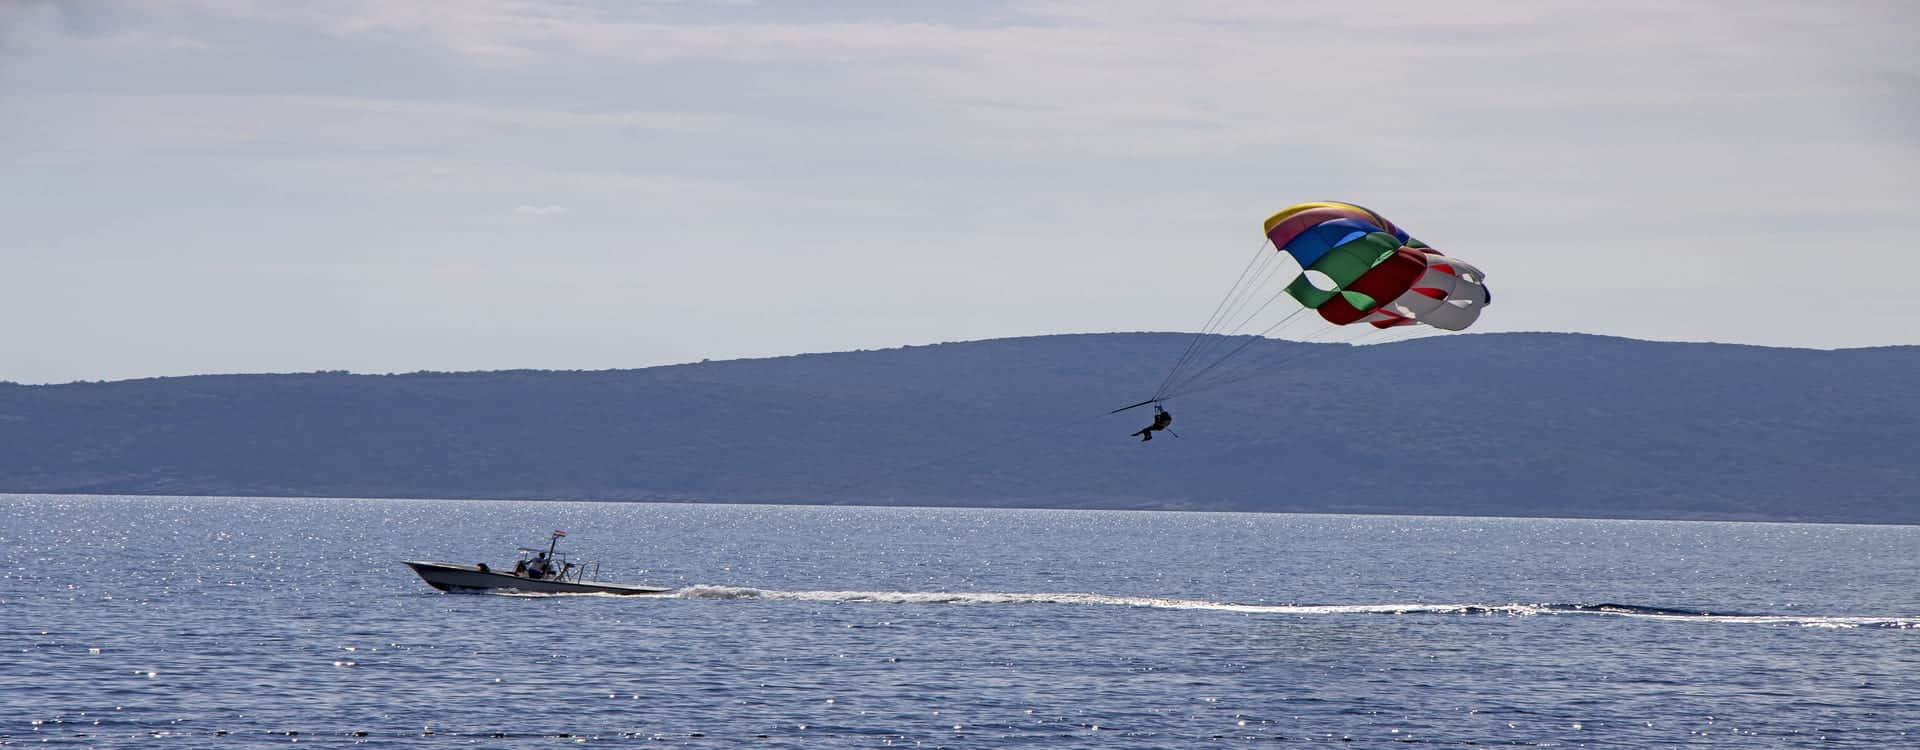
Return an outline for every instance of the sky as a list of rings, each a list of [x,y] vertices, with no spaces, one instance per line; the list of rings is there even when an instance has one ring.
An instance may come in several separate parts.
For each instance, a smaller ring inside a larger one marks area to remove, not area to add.
[[[1009,0],[1005,2],[449,0],[0,0],[0,380],[41,383],[229,372],[597,369],[1058,333],[1198,330],[1259,243],[1263,219],[1290,203],[1331,199],[1362,203],[1485,273],[1496,300],[1472,331],[1570,331],[1653,339],[1825,348],[1920,344],[1920,298],[1910,291],[1920,172],[1920,2],[1558,1]]]

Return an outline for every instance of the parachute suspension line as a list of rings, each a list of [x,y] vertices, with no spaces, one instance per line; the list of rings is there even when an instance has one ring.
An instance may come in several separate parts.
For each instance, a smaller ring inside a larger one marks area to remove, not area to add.
[[[1262,366],[1247,373],[1215,379],[1204,383],[1194,384],[1182,392],[1188,394],[1209,391],[1267,375],[1266,369],[1271,365],[1287,364],[1293,366],[1335,354],[1350,353],[1357,348],[1405,340],[1411,336],[1395,335],[1396,331],[1414,328],[1413,326],[1401,326],[1383,329],[1366,326],[1369,330],[1353,335],[1351,331],[1345,331],[1350,335],[1342,341],[1329,341],[1315,342],[1313,350],[1299,351],[1260,362]]]
[[[1246,325],[1246,319],[1230,327],[1223,325],[1230,321],[1241,318],[1241,314],[1267,285],[1285,264],[1274,262],[1268,262],[1263,265],[1253,278],[1252,282],[1244,285],[1229,308],[1225,311],[1213,332],[1230,334]],[[1270,257],[1277,257],[1277,253]]]
[[[1211,332],[1219,335],[1203,342],[1189,362],[1208,362],[1221,347],[1231,346],[1227,339],[1240,334],[1275,302],[1286,295],[1284,286],[1274,291],[1251,313],[1243,314],[1246,308],[1258,296],[1257,292],[1267,286],[1285,264],[1278,264],[1269,269],[1248,288],[1249,293],[1242,296],[1228,313],[1223,323],[1239,320],[1230,326],[1224,325]],[[1305,308],[1296,308],[1295,315]]]
[[[1198,377],[1183,385],[1179,393],[1184,396],[1212,391],[1225,386],[1268,375],[1271,369],[1294,366],[1323,354],[1327,350],[1340,346],[1333,342],[1313,342],[1297,341],[1290,343],[1311,348],[1304,351],[1294,351],[1259,361],[1255,366],[1248,370],[1220,371],[1212,373],[1210,377]]]
[[[1275,252],[1266,256],[1268,260],[1249,282],[1243,283],[1235,300],[1221,318],[1220,324],[1208,332],[1228,337],[1234,336],[1242,332],[1268,307],[1285,293],[1284,284],[1270,294],[1252,314],[1242,315],[1245,310],[1283,269],[1291,268],[1292,264],[1282,260],[1274,260],[1280,257],[1280,253]],[[1205,360],[1212,352],[1225,345],[1222,339],[1216,337],[1202,342],[1189,362],[1196,360]],[[1287,282],[1291,283],[1296,274],[1288,275]],[[1234,320],[1240,321],[1229,326],[1225,324]]]
[[[1183,371],[1180,378],[1170,383],[1165,390],[1170,393],[1182,390],[1190,383],[1222,365],[1255,343],[1265,338],[1276,330],[1292,323],[1309,309],[1303,307],[1295,310],[1257,333],[1247,335],[1246,339],[1235,345],[1230,343],[1231,339],[1239,335],[1239,327],[1230,332],[1221,334],[1214,339],[1215,345],[1210,347],[1204,365],[1197,370],[1189,373]],[[1225,353],[1214,356],[1219,348],[1231,346]],[[1247,322],[1243,322],[1240,327],[1244,327]]]
[[[1154,398],[1162,399],[1182,388],[1181,383],[1198,377],[1199,373],[1187,369],[1198,364],[1200,372],[1213,370],[1253,343],[1249,341],[1235,345],[1234,339],[1260,319],[1275,302],[1292,297],[1287,291],[1288,286],[1298,279],[1301,272],[1287,259],[1275,260],[1281,254],[1276,252],[1267,256],[1268,262],[1253,272],[1251,280],[1243,277],[1226,308],[1206,333],[1211,335],[1199,341],[1164,381]],[[1275,330],[1288,325],[1308,310],[1304,307],[1294,307],[1292,311],[1266,327],[1256,337],[1267,336]],[[1246,311],[1268,288],[1272,289],[1252,312]],[[1276,286],[1270,285],[1273,280],[1284,276],[1282,283]]]
[[[1284,287],[1272,294],[1240,323],[1228,331],[1228,335],[1234,335],[1238,333],[1260,316],[1269,307],[1275,302],[1283,298],[1291,298]],[[1268,327],[1268,332],[1290,321],[1295,317],[1309,309],[1303,306],[1297,308],[1280,321]]]
[[[1217,367],[1262,338],[1287,340],[1293,343],[1307,345],[1330,344],[1350,344],[1376,334],[1380,330],[1367,325],[1365,331],[1346,326],[1322,326],[1312,323],[1312,329],[1304,336],[1294,335],[1296,326],[1286,325],[1287,329],[1276,334],[1275,329],[1283,327],[1277,323],[1259,336],[1244,342],[1233,352],[1217,361],[1216,366],[1204,369],[1189,376],[1176,385],[1176,390],[1183,394],[1212,389],[1222,384],[1236,382],[1257,376],[1263,372],[1291,362],[1302,356],[1307,356],[1322,351],[1322,347],[1298,348],[1257,357],[1234,370],[1221,370]],[[1244,371],[1252,374],[1235,377],[1234,371]],[[1315,321],[1311,315],[1304,320]]]
[[[1185,375],[1168,390],[1183,394],[1191,391],[1191,386],[1239,355],[1260,341],[1281,338],[1305,342],[1330,333],[1325,328],[1318,328],[1303,336],[1296,334],[1297,322],[1315,320],[1312,316],[1301,317],[1310,309],[1302,307],[1256,333],[1251,334],[1223,354],[1213,358],[1206,366]]]
[[[1266,340],[1269,334],[1295,320],[1309,308],[1302,307],[1256,334],[1249,335],[1243,342],[1198,371],[1184,377],[1172,387],[1168,389],[1170,394],[1175,393],[1184,395],[1194,392],[1191,386],[1232,358],[1259,341]],[[1329,332],[1323,330],[1307,337],[1302,343]]]
[[[1239,276],[1219,302],[1204,326],[1197,332],[1180,358],[1170,370],[1168,380],[1182,367],[1191,362],[1196,355],[1205,349],[1208,335],[1218,332],[1222,326],[1243,303],[1244,296],[1257,285],[1249,284],[1249,280],[1262,277],[1278,253],[1267,253],[1268,243],[1263,240]]]
[[[1152,403],[1162,399],[1167,386],[1184,365],[1192,358],[1196,350],[1217,325],[1227,320],[1224,313],[1236,304],[1237,298],[1245,294],[1245,282],[1251,276],[1258,276],[1278,253],[1267,253],[1269,242],[1262,240],[1234,283],[1222,297],[1202,328],[1198,331],[1169,371],[1151,399],[1143,403]]]
[[[1289,356],[1280,358],[1275,366],[1283,364],[1289,367],[1296,367],[1335,354],[1350,353],[1361,345],[1357,344],[1343,345],[1339,342],[1318,342],[1308,351],[1294,353]],[[1250,372],[1219,378],[1196,385],[1187,391],[1188,394],[1206,392],[1233,385],[1267,375],[1267,373],[1256,370]]]

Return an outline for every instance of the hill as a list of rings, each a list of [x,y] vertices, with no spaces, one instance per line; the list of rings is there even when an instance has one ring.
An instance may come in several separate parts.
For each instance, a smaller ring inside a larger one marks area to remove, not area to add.
[[[1140,409],[1109,417],[1106,410],[1144,398],[1192,336],[1140,333],[1064,335],[596,372],[514,371],[474,373],[220,375],[0,388],[0,491],[30,493],[625,499],[864,504],[1122,508],[1920,523],[1920,398],[1914,389],[1920,346],[1828,351],[1643,341],[1573,334],[1455,335],[1363,348],[1260,340],[1217,377],[1232,383],[1171,402],[1178,434],[1143,444],[1126,436],[1148,420]]]

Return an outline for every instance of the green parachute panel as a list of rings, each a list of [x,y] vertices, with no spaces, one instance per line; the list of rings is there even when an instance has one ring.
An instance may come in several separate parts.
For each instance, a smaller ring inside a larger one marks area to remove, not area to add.
[[[1285,288],[1286,292],[1307,308],[1317,308],[1341,293],[1343,289],[1375,266],[1392,256],[1403,243],[1397,238],[1384,232],[1373,232],[1334,248],[1313,262],[1308,269],[1325,275],[1336,287],[1332,290],[1324,290],[1315,286],[1304,273]]]

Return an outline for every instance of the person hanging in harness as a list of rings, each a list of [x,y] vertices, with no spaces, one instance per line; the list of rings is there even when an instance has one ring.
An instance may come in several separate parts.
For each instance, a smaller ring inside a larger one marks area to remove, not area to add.
[[[1152,433],[1157,431],[1166,430],[1173,420],[1171,414],[1155,403],[1154,408],[1154,417],[1150,425],[1132,434],[1132,436],[1140,436],[1142,441],[1148,441],[1152,439]]]

